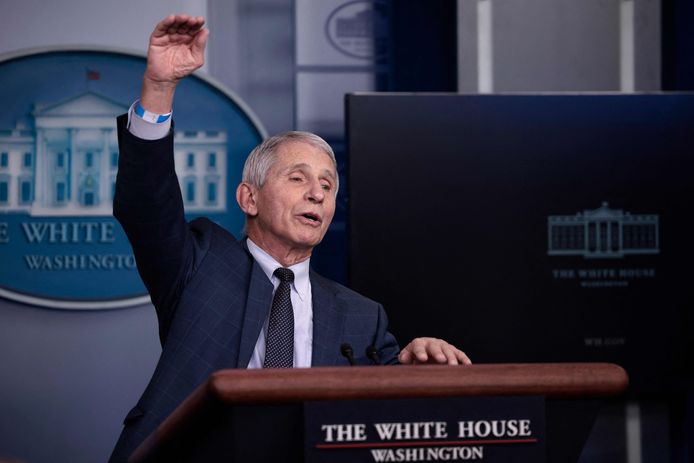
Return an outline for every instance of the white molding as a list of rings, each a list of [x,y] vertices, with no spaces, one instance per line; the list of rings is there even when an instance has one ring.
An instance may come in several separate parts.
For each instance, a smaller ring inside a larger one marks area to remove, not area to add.
[[[626,438],[627,463],[642,463],[641,438],[641,420],[640,407],[638,402],[627,402],[625,412]]]
[[[19,293],[8,290],[4,288],[0,288],[0,297],[6,299],[30,305],[54,309],[81,310],[91,310],[114,309],[137,306],[151,303],[150,295],[138,296],[126,299],[110,300],[78,301],[46,298]]]
[[[493,78],[493,17],[492,0],[478,0],[477,5],[477,42],[478,89],[479,93],[492,93],[494,85]]]
[[[635,73],[636,69],[635,62],[635,17],[634,0],[621,0],[619,17],[620,23],[620,42],[619,46],[620,54],[620,90],[623,92],[635,92]]]

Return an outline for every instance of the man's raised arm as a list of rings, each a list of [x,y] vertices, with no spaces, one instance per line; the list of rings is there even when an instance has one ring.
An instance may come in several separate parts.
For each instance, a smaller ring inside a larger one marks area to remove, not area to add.
[[[119,118],[119,140],[120,158],[113,208],[114,215],[122,225],[131,243],[137,262],[138,270],[157,310],[161,341],[165,341],[182,285],[200,254],[197,249],[204,245],[193,240],[185,219],[183,204],[175,171],[170,118],[162,116],[171,113],[175,89],[179,81],[189,75],[204,63],[204,50],[209,32],[203,28],[204,18],[184,15],[171,15],[159,22],[150,36],[146,69],[143,78],[141,97],[128,118]]]

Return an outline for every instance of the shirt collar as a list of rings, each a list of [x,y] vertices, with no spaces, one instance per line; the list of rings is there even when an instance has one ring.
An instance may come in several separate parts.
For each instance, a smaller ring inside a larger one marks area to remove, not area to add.
[[[250,238],[246,238],[249,251],[255,260],[272,283],[275,288],[279,285],[279,279],[273,275],[275,270],[283,266],[270,255],[256,244]],[[294,280],[292,286],[299,296],[301,300],[305,300],[309,295],[310,288],[309,271],[310,258],[287,268],[293,271],[294,275]]]

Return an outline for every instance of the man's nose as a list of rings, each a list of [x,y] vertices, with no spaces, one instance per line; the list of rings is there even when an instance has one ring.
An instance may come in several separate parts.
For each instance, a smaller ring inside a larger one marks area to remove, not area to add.
[[[311,182],[309,189],[307,193],[307,197],[309,201],[318,202],[322,202],[325,197],[325,192],[320,182]]]

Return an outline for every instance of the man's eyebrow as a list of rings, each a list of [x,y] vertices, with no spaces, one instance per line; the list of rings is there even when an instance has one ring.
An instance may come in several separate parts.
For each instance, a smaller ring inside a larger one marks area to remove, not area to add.
[[[310,165],[306,163],[297,163],[289,166],[282,172],[286,174],[290,173],[296,170],[311,169]],[[333,170],[325,169],[322,172],[322,174],[327,176],[334,180],[337,177]]]
[[[334,180],[336,176],[334,172],[332,170],[324,169],[323,172],[323,174],[329,177],[333,180]]]
[[[283,173],[288,173],[295,170],[299,170],[311,167],[306,163],[297,163],[291,165],[284,169]]]

